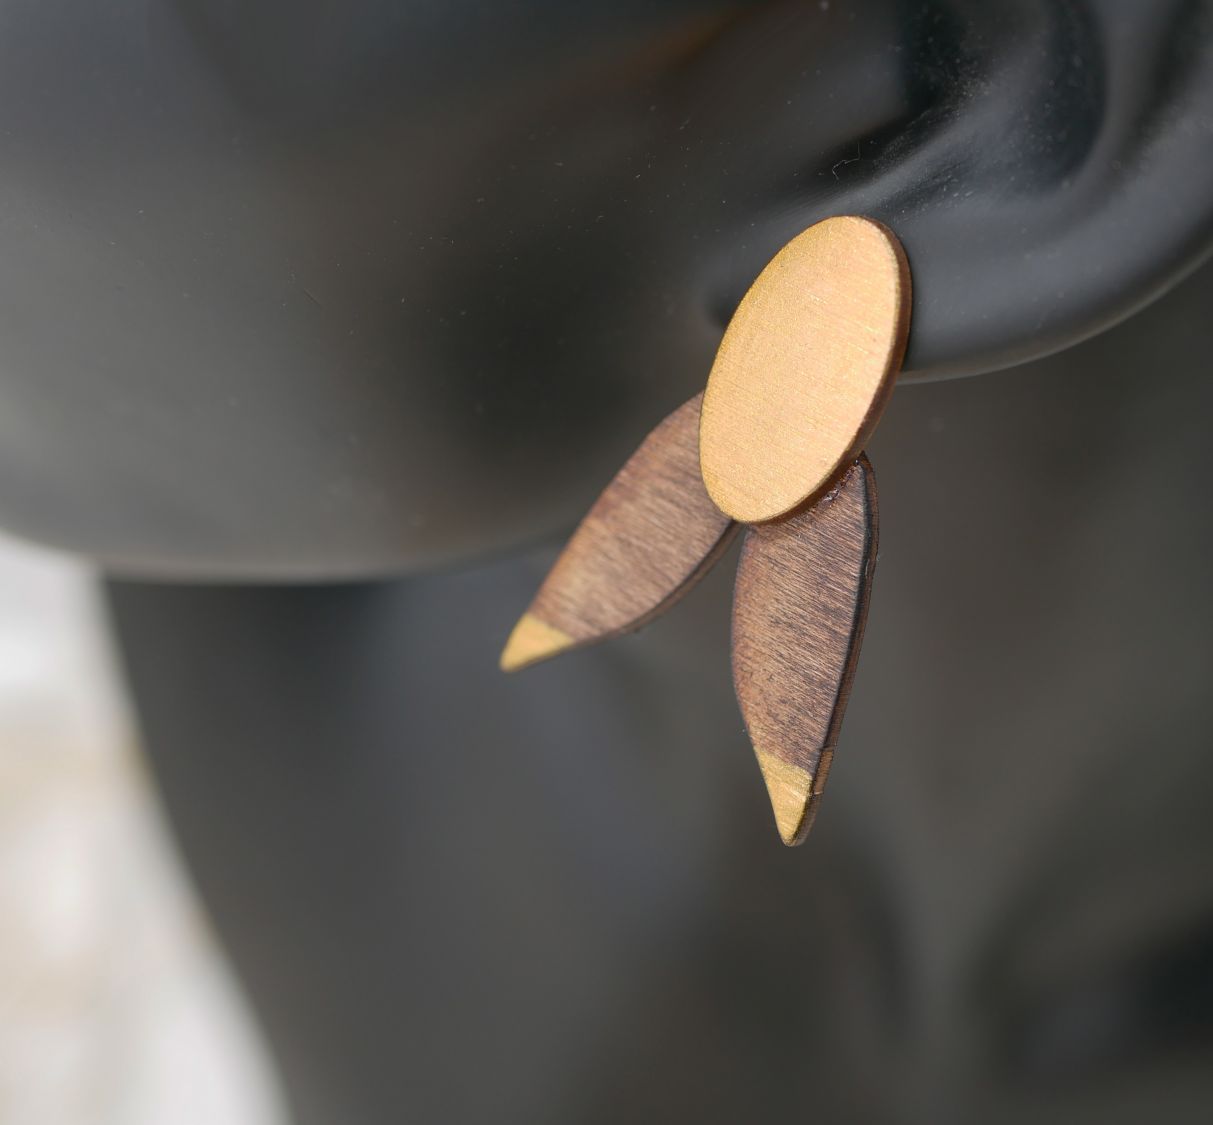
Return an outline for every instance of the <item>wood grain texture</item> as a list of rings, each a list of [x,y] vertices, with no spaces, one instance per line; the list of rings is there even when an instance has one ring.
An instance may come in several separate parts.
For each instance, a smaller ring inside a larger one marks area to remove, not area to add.
[[[761,522],[781,517],[828,491],[842,470],[863,450],[891,394],[908,336],[911,297],[909,267],[897,238],[879,222],[846,215],[820,222],[787,244],[766,267],[739,304],[722,341],[705,390],[701,426],[701,470],[710,496],[723,511],[742,522]]]
[[[675,602],[707,569],[725,547],[736,525],[709,500],[699,470],[698,435],[701,394],[670,415],[652,432],[595,503],[555,563],[528,610],[515,627],[500,659],[503,670],[513,671],[569,649],[642,627]]]
[[[766,783],[780,836],[790,846],[801,842],[811,826],[830,766],[848,698],[863,633],[877,548],[877,498],[871,465],[860,456],[833,491],[795,517],[747,530],[737,577],[733,614],[733,672],[737,698]]]

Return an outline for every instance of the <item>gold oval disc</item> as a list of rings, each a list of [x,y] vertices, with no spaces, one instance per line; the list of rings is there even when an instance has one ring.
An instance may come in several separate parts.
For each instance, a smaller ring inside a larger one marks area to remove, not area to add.
[[[876,220],[846,216],[823,220],[792,240],[771,260],[742,299],[726,331],[711,370],[703,401],[700,429],[701,470],[709,495],[722,511],[736,520],[752,523],[775,519],[818,497],[863,450],[889,398],[903,357],[909,325],[910,275],[904,252],[894,234]]]

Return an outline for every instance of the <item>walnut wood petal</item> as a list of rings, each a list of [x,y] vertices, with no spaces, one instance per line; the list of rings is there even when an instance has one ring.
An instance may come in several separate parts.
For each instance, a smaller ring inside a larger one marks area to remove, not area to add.
[[[735,525],[709,499],[699,469],[698,433],[701,396],[696,396],[663,421],[645,440],[592,507],[557,560],[529,608],[516,625],[501,656],[501,668],[510,672],[582,645],[640,628],[668,608],[703,575],[727,544]]]
[[[768,790],[781,839],[790,846],[801,842],[811,826],[824,786],[847,703],[865,622],[877,546],[877,502],[874,475],[865,457],[859,457],[835,488],[805,512],[776,523],[760,525],[747,530],[737,577],[733,615],[733,673],[737,696]]]

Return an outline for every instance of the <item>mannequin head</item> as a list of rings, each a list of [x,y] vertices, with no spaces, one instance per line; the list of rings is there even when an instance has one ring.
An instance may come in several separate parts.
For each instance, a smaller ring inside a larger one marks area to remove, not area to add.
[[[0,54],[3,225],[0,229],[0,520],[12,530],[141,574],[327,578],[407,570],[497,551],[551,532],[572,519],[651,425],[702,385],[723,324],[748,284],[783,241],[828,214],[869,213],[897,230],[914,266],[915,308],[906,379],[989,371],[1065,346],[1123,316],[1189,270],[1208,246],[1213,205],[1213,145],[1192,142],[1213,112],[1213,17],[1208,3],[919,2],[527,4],[162,0],[85,8],[54,2],[6,4]]]

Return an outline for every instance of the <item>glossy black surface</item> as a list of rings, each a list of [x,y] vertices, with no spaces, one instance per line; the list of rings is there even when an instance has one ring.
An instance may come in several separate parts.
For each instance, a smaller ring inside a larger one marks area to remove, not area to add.
[[[0,1],[0,525],[130,572],[164,576],[289,578],[396,572],[470,559],[555,532],[574,518],[653,423],[702,384],[723,323],[751,278],[785,239],[827,214],[862,211],[887,221],[905,241],[916,275],[912,376],[972,373],[1016,363],[1078,341],[1153,297],[1206,253],[1213,215],[1213,7],[1205,0],[986,0],[733,4],[673,0],[657,3],[126,0],[88,5],[59,0]]]
[[[1209,505],[1213,267],[1135,319],[1075,349],[1010,374],[920,386],[887,417],[870,451],[881,484],[881,552],[863,655],[820,817],[804,848],[784,850],[729,685],[727,650],[731,558],[650,629],[505,678],[495,653],[552,559],[550,552],[444,575],[299,589],[116,583],[110,594],[155,773],[194,874],[273,1045],[301,1125],[493,1122],[508,1125],[812,1123],[853,1125],[1207,1125],[1213,1098],[1213,692],[1213,506]]]

